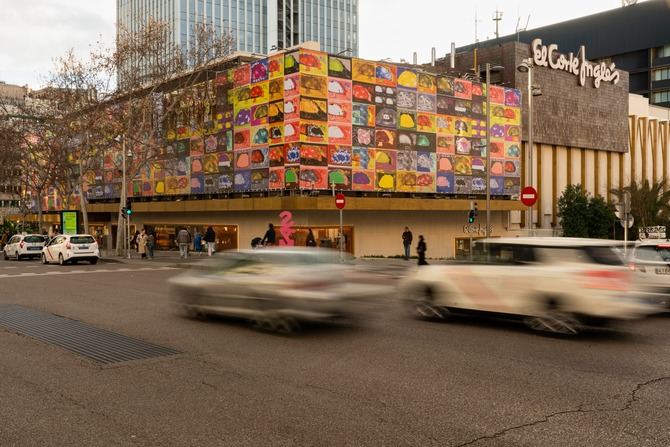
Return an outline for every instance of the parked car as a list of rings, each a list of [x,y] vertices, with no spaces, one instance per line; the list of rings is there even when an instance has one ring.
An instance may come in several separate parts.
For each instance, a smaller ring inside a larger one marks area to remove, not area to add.
[[[46,241],[46,237],[38,234],[28,234],[26,235],[16,235],[11,237],[3,249],[3,256],[6,261],[11,258],[18,260],[34,258],[39,259],[41,255],[42,248]]]
[[[630,269],[632,270],[641,295],[657,301],[660,304],[666,309],[670,309],[670,241],[664,240],[646,240],[638,244],[634,249],[628,261]]]
[[[501,238],[484,240],[476,247],[480,249],[476,262],[420,267],[401,284],[401,291],[417,317],[444,318],[460,312],[475,312],[522,319],[532,330],[574,335],[590,325],[601,325],[609,321],[640,318],[656,312],[658,307],[633,295],[633,276],[621,257],[614,251],[615,241],[568,238]]]
[[[91,264],[96,264],[100,257],[98,245],[93,237],[87,234],[78,234],[74,235],[58,235],[51,239],[42,249],[42,262],[45,264],[58,262],[61,266],[67,263],[75,263],[79,261],[87,261]]]
[[[298,328],[301,321],[348,319],[357,317],[365,306],[361,299],[376,296],[380,289],[372,285],[353,284],[347,280],[347,274],[353,271],[352,266],[341,262],[338,251],[326,249],[294,248],[263,248],[259,249],[223,252],[220,256],[169,280],[172,297],[188,316],[220,315],[244,319],[251,321],[256,328],[288,333]]]

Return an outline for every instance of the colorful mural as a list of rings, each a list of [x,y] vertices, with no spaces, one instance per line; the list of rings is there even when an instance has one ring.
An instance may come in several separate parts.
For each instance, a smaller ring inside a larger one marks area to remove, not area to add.
[[[173,111],[165,117],[166,147],[155,160],[132,181],[132,196],[149,196],[238,192],[291,189],[329,189],[334,182],[340,190],[454,194],[483,194],[486,190],[486,169],[491,169],[491,193],[495,195],[519,194],[521,167],[521,96],[519,90],[491,86],[491,129],[486,128],[486,85],[472,81],[431,74],[406,66],[329,55],[319,52],[302,49],[274,56],[221,73],[215,79],[191,88],[188,97],[175,107],[166,95],[164,109]],[[120,178],[110,158],[99,171],[90,173],[89,198],[118,197]],[[486,166],[485,138],[487,130],[491,132],[491,167]]]

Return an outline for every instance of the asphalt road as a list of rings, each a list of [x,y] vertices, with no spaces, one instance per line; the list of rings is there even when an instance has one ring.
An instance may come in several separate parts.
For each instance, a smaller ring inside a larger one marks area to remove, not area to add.
[[[180,355],[105,366],[49,344],[0,328],[0,446],[105,446],[128,445],[167,446],[309,446],[411,445],[416,446],[670,446],[670,317],[662,316],[627,324],[618,330],[598,332],[570,339],[538,336],[515,324],[466,318],[446,323],[421,322],[407,317],[394,297],[387,297],[364,324],[353,326],[313,325],[300,334],[288,337],[256,332],[240,322],[218,319],[203,321],[182,318],[168,300],[165,280],[180,271],[173,269],[154,270],[161,264],[99,264],[95,266],[43,266],[36,262],[0,262],[0,304],[17,304],[67,317],[182,351]]]

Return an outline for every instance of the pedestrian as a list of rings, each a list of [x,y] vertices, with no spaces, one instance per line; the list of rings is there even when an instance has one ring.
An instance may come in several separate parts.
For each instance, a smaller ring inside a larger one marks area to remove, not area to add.
[[[209,226],[206,231],[205,233],[204,240],[207,246],[208,256],[212,256],[215,250],[216,235],[212,227],[213,226]]]
[[[142,229],[141,232],[137,237],[137,250],[139,254],[140,254],[142,259],[146,259],[147,254],[146,253],[147,239],[147,235],[145,229]]]
[[[410,250],[412,243],[413,239],[413,235],[412,233],[406,225],[404,232],[402,234],[402,238],[404,249],[404,259],[409,261],[410,257]]]
[[[202,249],[203,241],[201,233],[196,229],[195,231],[194,238],[194,249],[196,253],[197,253],[199,257],[202,253]]]
[[[317,246],[316,241],[312,230],[311,227],[308,231],[308,234],[306,240],[306,246],[309,247],[315,247]]]
[[[180,258],[187,259],[188,257],[189,246],[191,242],[191,236],[186,228],[182,227],[178,233],[176,239],[180,252]]]
[[[138,250],[140,232],[138,231],[136,231],[134,236],[132,237],[131,244],[131,248],[133,248],[136,250]]]
[[[6,229],[3,233],[1,238],[0,239],[0,249],[3,249],[6,244],[7,244],[8,240],[9,233]]]
[[[147,237],[147,255],[149,259],[153,259],[154,257],[154,251],[156,239],[155,233],[152,229],[152,231],[150,231]]]
[[[270,246],[275,245],[276,239],[276,237],[274,227],[272,223],[270,223],[266,232],[261,242],[262,245],[266,246]]]
[[[423,235],[419,235],[419,241],[417,246],[418,260],[418,265],[428,265],[425,258],[426,254],[427,248]]]

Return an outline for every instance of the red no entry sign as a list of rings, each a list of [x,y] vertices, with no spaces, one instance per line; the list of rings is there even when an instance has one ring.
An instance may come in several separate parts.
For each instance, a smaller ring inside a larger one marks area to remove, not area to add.
[[[346,203],[345,197],[344,194],[338,193],[335,197],[335,204],[338,209],[342,209],[345,207]]]
[[[525,206],[532,207],[537,201],[537,191],[531,186],[527,186],[522,189],[521,194],[521,201]]]

